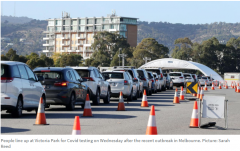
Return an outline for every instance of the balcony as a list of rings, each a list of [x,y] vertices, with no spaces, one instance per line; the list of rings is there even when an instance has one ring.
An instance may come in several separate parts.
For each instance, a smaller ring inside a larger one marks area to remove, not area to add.
[[[53,50],[44,50],[42,51],[43,53],[48,52],[53,52]]]
[[[77,37],[77,39],[85,39],[87,37],[85,36],[81,37]]]
[[[94,50],[84,50],[84,52],[94,52]]]
[[[76,50],[76,52],[83,52],[83,50]]]
[[[77,46],[83,46],[83,43],[77,43]]]
[[[62,39],[66,39],[66,40],[71,38],[69,37],[62,37]]]
[[[71,44],[67,43],[62,43],[62,46],[69,46]]]
[[[55,39],[54,38],[54,37],[44,37],[43,40]]]
[[[54,46],[54,44],[43,44],[43,46]]]

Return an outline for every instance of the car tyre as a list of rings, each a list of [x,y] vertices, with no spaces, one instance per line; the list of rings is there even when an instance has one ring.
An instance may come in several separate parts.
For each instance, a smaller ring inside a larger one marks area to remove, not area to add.
[[[129,96],[127,98],[128,101],[132,101],[133,100],[133,96],[132,95],[133,91],[131,89],[131,92]]]
[[[72,93],[70,97],[69,103],[70,104],[66,105],[67,110],[71,111],[74,110],[75,106],[75,95]]]
[[[110,102],[110,90],[108,88],[107,95],[104,99],[103,98],[104,104],[109,104]]]
[[[23,103],[21,97],[18,97],[18,101],[16,107],[12,112],[12,116],[15,117],[19,118],[20,117],[22,116]]]
[[[93,104],[95,105],[99,105],[100,103],[100,93],[98,88],[96,94],[96,95],[93,99]]]

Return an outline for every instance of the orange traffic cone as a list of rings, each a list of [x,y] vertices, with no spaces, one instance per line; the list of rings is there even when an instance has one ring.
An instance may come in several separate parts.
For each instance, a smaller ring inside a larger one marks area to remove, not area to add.
[[[87,95],[84,108],[83,116],[85,117],[94,116],[92,114],[90,102],[89,95],[88,93]]]
[[[200,92],[201,90],[200,86],[198,87],[197,98],[200,98]]]
[[[81,130],[80,123],[79,116],[75,116],[75,119],[72,132],[72,135],[81,135]]]
[[[34,125],[50,125],[46,123],[46,119],[44,111],[44,106],[42,97],[41,96],[39,103],[38,111],[35,123]]]
[[[214,82],[212,82],[212,85],[211,90],[215,90],[214,86]]]
[[[204,90],[207,91],[208,90],[206,82],[205,81],[205,85]]]
[[[181,102],[179,102],[178,91],[176,87],[175,94],[173,102],[174,104],[179,103]]]
[[[222,89],[220,80],[219,83],[219,89]]]
[[[181,86],[180,96],[180,100],[184,100],[183,87]]]
[[[231,83],[231,88],[234,88],[233,84],[233,80]]]
[[[226,82],[225,88],[228,89],[228,83]]]
[[[202,101],[204,94],[203,88],[202,86],[199,99],[201,99]]]
[[[124,102],[122,91],[120,91],[119,101],[118,106],[117,112],[118,111],[125,111],[125,107]]]
[[[148,104],[146,92],[145,88],[144,91],[144,92],[142,100],[141,107],[149,107]]]
[[[190,123],[190,126],[188,127],[193,128],[198,128],[199,121],[198,118],[198,110],[197,101],[195,101],[194,104],[192,115]]]
[[[236,92],[239,93],[240,93],[240,91],[239,82],[237,88]]]
[[[153,106],[152,104],[150,113],[147,127],[146,131],[146,135],[157,135],[157,131],[156,122],[155,113],[154,104]]]

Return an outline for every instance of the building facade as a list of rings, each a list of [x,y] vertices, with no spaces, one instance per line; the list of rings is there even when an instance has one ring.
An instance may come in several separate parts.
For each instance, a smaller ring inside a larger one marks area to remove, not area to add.
[[[46,37],[43,38],[44,41],[47,41],[42,45],[46,47],[43,51],[47,56],[51,56],[54,52],[59,53],[74,53],[81,54],[84,59],[90,58],[94,50],[91,49],[91,46],[94,41],[93,35],[100,31],[117,32],[121,35],[126,38],[131,47],[135,47],[137,44],[137,18],[133,18],[127,17],[116,16],[115,13],[106,17],[78,18],[72,18],[67,13],[63,13],[62,18],[56,19],[47,19],[48,23],[47,30],[43,32],[46,33]]]

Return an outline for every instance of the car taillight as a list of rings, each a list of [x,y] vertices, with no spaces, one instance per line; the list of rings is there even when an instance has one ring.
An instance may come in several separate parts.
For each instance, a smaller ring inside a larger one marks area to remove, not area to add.
[[[93,81],[95,80],[91,77],[83,77],[83,78],[88,80],[86,81]]]
[[[154,80],[151,81],[154,82]]]
[[[128,81],[126,80],[124,80],[124,85],[128,85]]]
[[[178,78],[183,79],[183,77],[180,77]]]
[[[143,81],[146,81],[146,78],[142,78]]]
[[[163,74],[161,72],[161,78],[163,78]]]
[[[9,83],[13,81],[15,79],[11,77],[1,77],[1,82],[4,83]]]
[[[54,83],[54,86],[59,86],[66,87],[67,86],[69,82],[57,82],[59,83]]]

